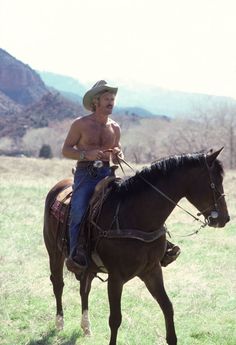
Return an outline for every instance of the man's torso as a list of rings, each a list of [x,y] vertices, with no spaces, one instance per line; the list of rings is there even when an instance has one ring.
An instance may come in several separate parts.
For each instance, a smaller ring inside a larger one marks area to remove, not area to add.
[[[116,143],[116,130],[115,128],[117,125],[113,120],[109,119],[106,124],[102,124],[94,120],[92,116],[90,115],[80,119],[81,123],[81,128],[80,139],[77,145],[77,149],[87,150],[98,149],[103,150],[110,149],[114,147]]]

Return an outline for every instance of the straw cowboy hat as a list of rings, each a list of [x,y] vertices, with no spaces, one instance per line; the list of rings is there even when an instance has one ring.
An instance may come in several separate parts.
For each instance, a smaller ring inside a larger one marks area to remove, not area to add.
[[[83,103],[84,107],[88,110],[92,110],[92,108],[91,106],[94,96],[98,94],[99,93],[110,92],[116,95],[118,90],[118,88],[108,86],[106,81],[102,80],[100,80],[89,90],[86,92],[83,98]]]

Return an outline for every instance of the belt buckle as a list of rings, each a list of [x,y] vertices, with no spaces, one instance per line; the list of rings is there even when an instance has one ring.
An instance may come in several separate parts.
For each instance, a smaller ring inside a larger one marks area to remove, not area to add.
[[[104,164],[101,160],[95,160],[93,164],[93,167],[96,168],[101,168],[105,165]]]

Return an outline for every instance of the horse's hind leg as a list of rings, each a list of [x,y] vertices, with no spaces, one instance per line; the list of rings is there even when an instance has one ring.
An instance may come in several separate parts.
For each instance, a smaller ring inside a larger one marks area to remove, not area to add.
[[[59,330],[63,329],[64,323],[63,317],[62,298],[63,289],[64,285],[63,276],[63,271],[64,257],[62,253],[57,250],[56,249],[54,253],[49,253],[50,263],[50,270],[51,272],[50,279],[53,285],[53,290],[56,300],[56,328]]]
[[[122,318],[121,309],[121,298],[123,287],[123,281],[118,277],[114,277],[116,276],[109,275],[108,282],[108,293],[110,309],[109,326],[110,326],[111,334],[110,341],[109,345],[116,345],[116,342],[118,329],[121,323]]]
[[[175,331],[173,315],[174,315],[172,304],[169,299],[166,293],[164,286],[162,272],[161,268],[159,265],[154,271],[150,272],[144,276],[140,277],[143,280],[152,296],[156,299],[160,306],[163,312],[165,320],[166,328],[166,340],[168,345],[176,345],[177,343],[177,339]]]
[[[88,306],[88,299],[91,288],[91,284],[93,279],[94,279],[95,275],[94,273],[85,273],[80,280],[80,291],[82,311],[81,328],[83,329],[84,335],[89,336],[91,335],[90,320],[89,321]]]

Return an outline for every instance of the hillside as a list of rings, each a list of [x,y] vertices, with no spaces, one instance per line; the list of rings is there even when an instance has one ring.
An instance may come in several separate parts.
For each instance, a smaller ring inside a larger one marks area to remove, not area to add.
[[[0,136],[12,138],[23,137],[27,130],[34,128],[47,127],[53,121],[60,121],[69,118],[74,118],[84,113],[84,111],[79,101],[74,101],[62,95],[57,91],[50,88],[45,85],[38,73],[22,62],[18,60],[2,49],[0,49]]]
[[[48,92],[37,102],[29,106],[24,108],[20,112],[14,113],[10,116],[0,117],[0,132],[1,136],[18,137],[22,137],[26,132],[32,128],[39,128],[48,127],[52,121],[57,121],[55,122],[61,121],[65,119],[72,119],[82,115],[84,111],[81,105],[78,103],[73,102],[64,97],[58,92]]]
[[[18,104],[7,96],[7,95],[0,91],[0,114],[4,115],[8,115],[13,113],[17,113],[21,111],[23,108],[21,104]]]

